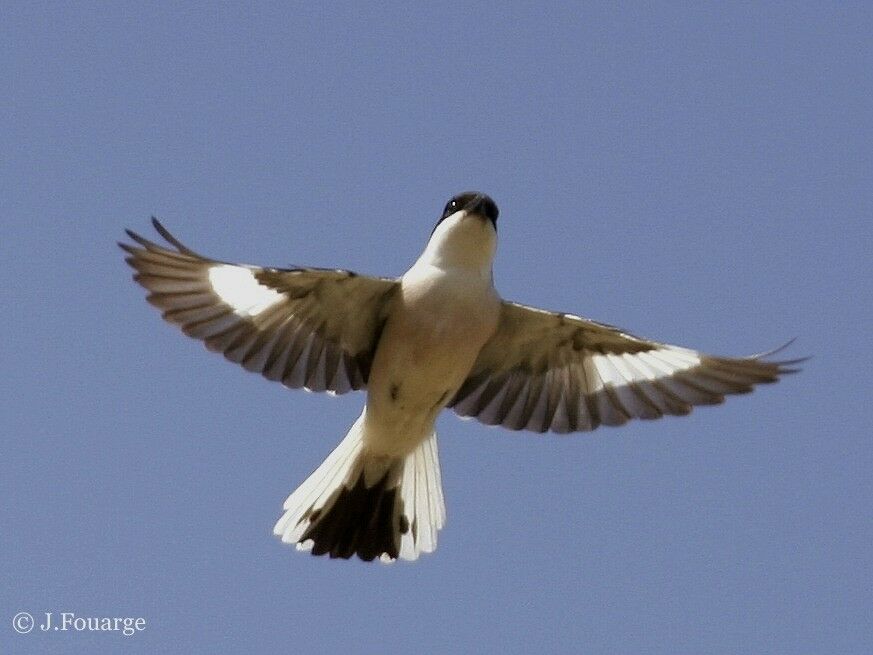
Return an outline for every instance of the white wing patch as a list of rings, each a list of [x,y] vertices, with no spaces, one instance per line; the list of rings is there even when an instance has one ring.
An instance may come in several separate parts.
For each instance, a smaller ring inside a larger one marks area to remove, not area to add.
[[[246,267],[224,264],[220,264],[210,268],[208,272],[209,283],[221,300],[230,306],[235,314],[242,317],[254,317],[283,300],[283,295],[274,289],[260,284],[255,277],[253,271]]]
[[[475,417],[487,425],[499,425],[513,430],[550,431],[562,433],[595,429],[598,425],[621,425],[632,419],[655,419],[665,415],[687,415],[693,406],[721,403],[725,395],[750,392],[756,384],[774,382],[782,374],[793,372],[791,366],[803,360],[769,361],[762,358],[771,353],[745,358],[716,357],[690,349],[634,337],[615,328],[567,314],[557,314],[504,301],[500,325],[479,356],[469,376],[449,405],[463,417]]]
[[[147,301],[159,308],[167,321],[179,326],[185,334],[204,342],[209,350],[223,353],[225,357],[249,370],[293,388],[340,393],[365,388],[374,351],[389,302],[399,285],[393,280],[361,276],[348,271],[324,269],[278,269],[232,264],[199,255],[182,244],[154,219],[154,227],[172,248],[161,246],[128,230],[128,234],[136,245],[118,244],[130,255],[125,259],[135,271],[134,279],[148,291]]]

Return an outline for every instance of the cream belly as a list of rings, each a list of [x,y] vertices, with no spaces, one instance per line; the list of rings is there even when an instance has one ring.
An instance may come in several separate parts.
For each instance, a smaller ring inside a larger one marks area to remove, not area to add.
[[[387,321],[371,368],[364,419],[364,445],[373,454],[389,456],[406,455],[433,432],[435,419],[441,409],[449,402],[468,374],[481,348],[496,328],[499,312],[500,301],[488,280],[429,267],[423,270],[412,269],[403,280],[398,300]]]

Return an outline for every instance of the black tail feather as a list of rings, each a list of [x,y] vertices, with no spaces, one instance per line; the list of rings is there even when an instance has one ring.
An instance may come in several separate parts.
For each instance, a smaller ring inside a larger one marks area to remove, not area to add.
[[[388,489],[389,473],[369,488],[365,486],[363,473],[352,488],[341,486],[325,504],[325,508],[316,514],[309,516],[310,524],[300,541],[312,540],[313,546],[311,551],[314,556],[328,554],[331,558],[348,559],[355,555],[366,561],[370,561],[384,554],[395,560],[398,556],[401,537],[401,529],[404,525],[402,500],[398,496],[398,486]]]

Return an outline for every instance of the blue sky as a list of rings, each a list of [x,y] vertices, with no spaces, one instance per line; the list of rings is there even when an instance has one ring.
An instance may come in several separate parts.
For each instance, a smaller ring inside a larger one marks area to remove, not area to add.
[[[151,6],[9,2],[0,9],[0,190],[4,392],[0,396],[0,652],[464,652],[725,653],[870,652],[873,561],[870,348],[873,211],[873,13],[867,3],[569,4],[383,4],[380,8],[273,5]],[[343,267],[363,273],[398,276],[415,260],[448,197],[466,188],[486,191],[502,208],[495,280],[503,297],[617,324],[637,334],[725,355],[758,353],[797,335],[790,356],[815,355],[801,375],[690,416],[567,437],[508,433],[444,415],[438,425],[448,519],[436,554],[390,567],[312,558],[280,544],[270,533],[283,501],[343,436],[365,401],[361,394],[336,398],[290,391],[223,361],[160,320],[131,279],[116,244],[126,226],[147,233],[152,213],[196,250],[235,262]],[[18,611],[145,617],[147,630],[132,637],[94,633],[15,634],[10,623]]]

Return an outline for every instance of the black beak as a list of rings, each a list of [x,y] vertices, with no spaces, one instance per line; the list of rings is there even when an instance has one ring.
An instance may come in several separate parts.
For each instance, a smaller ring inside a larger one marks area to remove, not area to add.
[[[499,214],[499,210],[493,200],[488,196],[484,194],[477,194],[471,202],[465,209],[472,213],[477,213],[489,219],[496,228],[496,222]]]

